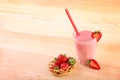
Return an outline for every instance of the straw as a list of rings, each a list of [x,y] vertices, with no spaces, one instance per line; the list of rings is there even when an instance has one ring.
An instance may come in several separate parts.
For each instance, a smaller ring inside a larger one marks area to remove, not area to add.
[[[68,10],[69,9],[65,9],[65,11],[73,27],[76,33],[76,35],[80,35],[76,26]]]

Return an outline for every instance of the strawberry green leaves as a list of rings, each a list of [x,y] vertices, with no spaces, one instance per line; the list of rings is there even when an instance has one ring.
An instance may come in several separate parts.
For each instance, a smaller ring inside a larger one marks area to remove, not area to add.
[[[76,60],[74,58],[70,57],[68,61],[68,62],[70,65],[74,65],[76,62]]]

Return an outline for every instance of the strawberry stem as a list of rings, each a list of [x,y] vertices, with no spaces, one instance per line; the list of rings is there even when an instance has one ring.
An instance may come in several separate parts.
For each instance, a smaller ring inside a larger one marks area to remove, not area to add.
[[[53,68],[56,70],[59,70],[59,67],[57,66]]]
[[[57,58],[54,58],[54,60],[57,60]]]
[[[63,56],[66,56],[66,54],[63,54]]]
[[[94,32],[94,33],[98,33],[102,30],[97,30],[95,31]]]
[[[86,63],[88,67],[90,63],[90,60],[86,60]]]
[[[57,60],[57,58],[53,58],[55,59],[52,61],[56,62]]]

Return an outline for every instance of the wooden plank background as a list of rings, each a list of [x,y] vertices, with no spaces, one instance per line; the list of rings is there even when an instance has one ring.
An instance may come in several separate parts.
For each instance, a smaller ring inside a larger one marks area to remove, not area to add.
[[[72,38],[73,29],[66,14],[64,10],[66,8],[68,8],[79,30],[85,30],[85,29],[94,31],[95,30],[100,30],[103,32],[103,36],[100,42],[101,43],[108,44],[116,46],[118,46],[117,50],[119,51],[120,41],[120,37],[117,35],[120,34],[120,4],[119,6],[120,1],[118,0],[74,0],[71,1],[67,0],[66,1],[62,0],[58,1],[54,0],[1,0],[0,3],[0,24],[2,29],[7,30],[12,32],[21,33],[25,33],[35,35],[41,35],[58,37],[71,38]]]
[[[0,51],[2,56],[1,55],[0,61],[1,59],[0,66],[0,79],[6,79],[4,80],[12,79],[17,80],[15,79],[22,80],[29,80],[29,78],[36,80],[38,79],[43,80],[41,79],[47,80],[51,79],[52,80],[56,79],[63,80],[68,80],[70,76],[70,78],[74,77],[79,80],[79,74],[81,78],[81,79],[86,80],[96,79],[97,80],[120,80],[120,45],[120,35],[119,37],[120,31],[120,1],[118,0],[0,0],[0,47],[1,47]],[[75,50],[74,52],[73,37],[73,29],[71,24],[64,10],[66,8],[68,8],[79,30],[89,30],[93,31],[97,30],[101,30],[103,34],[102,38],[98,44],[97,47],[96,54],[96,58],[99,62],[101,64],[102,68],[101,70],[97,72],[92,70],[90,70],[80,65],[79,65],[77,69],[82,69],[76,72],[78,75],[75,74],[72,76],[70,75],[63,78],[56,78],[52,76],[47,72],[46,67],[38,65],[42,62],[41,58],[45,60],[44,66],[48,63],[48,58],[52,56],[53,57],[58,55],[59,53],[64,52],[68,54],[69,55],[76,57]],[[28,65],[31,65],[31,67],[27,69],[26,63],[31,63]],[[35,66],[31,64],[34,64],[34,61],[36,61]],[[41,61],[37,63],[36,59]],[[25,61],[26,62],[23,61],[27,58],[29,59]],[[32,57],[35,59],[35,60],[33,60],[32,61]],[[39,71],[39,68],[43,69]],[[31,70],[31,69],[33,69],[33,74]],[[18,75],[18,77],[17,77],[13,75]],[[25,53],[30,53],[28,54]],[[26,56],[23,55],[28,55]],[[90,73],[95,73],[93,74]]]

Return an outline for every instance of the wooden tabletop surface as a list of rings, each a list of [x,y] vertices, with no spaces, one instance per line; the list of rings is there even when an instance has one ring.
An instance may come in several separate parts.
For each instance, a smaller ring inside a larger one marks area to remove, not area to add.
[[[30,0],[29,2],[26,0],[3,0],[0,4],[0,80],[74,80],[120,80],[120,35],[119,37],[120,31],[120,1],[118,0],[109,0],[111,1],[105,0],[84,0],[76,2],[77,1],[68,1],[60,0],[62,1],[48,0]],[[73,38],[73,29],[71,24],[64,10],[66,8],[68,8],[79,30],[89,30],[93,31],[97,30],[101,30],[102,34],[103,34],[102,38],[99,43],[98,41],[95,58],[99,63],[101,67],[101,70],[94,70],[78,64],[76,66],[72,73],[62,77],[56,77],[51,74],[48,70],[47,66],[50,60],[54,57],[55,57],[61,53],[65,53],[69,56],[74,56],[77,60],[77,56],[75,52]]]

